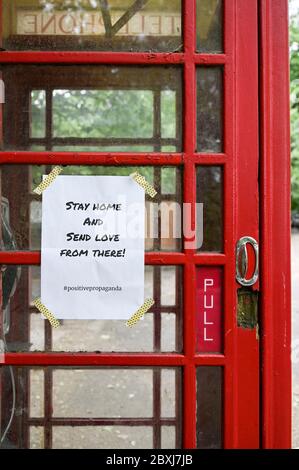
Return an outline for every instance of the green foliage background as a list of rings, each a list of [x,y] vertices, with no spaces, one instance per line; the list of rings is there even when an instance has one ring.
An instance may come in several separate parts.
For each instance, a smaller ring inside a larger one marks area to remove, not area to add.
[[[291,68],[290,72],[291,76],[291,141],[292,163],[292,210],[299,211],[299,11],[290,18],[290,52]]]

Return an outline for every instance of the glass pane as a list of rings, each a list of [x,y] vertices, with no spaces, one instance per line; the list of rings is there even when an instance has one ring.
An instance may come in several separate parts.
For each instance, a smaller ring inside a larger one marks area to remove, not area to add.
[[[202,246],[200,247],[200,251],[211,252],[223,252],[223,179],[222,168],[217,166],[199,166],[197,169],[197,203],[203,204],[203,227],[199,225],[197,228],[198,239],[202,241]]]
[[[49,367],[41,368],[3,366],[0,370],[0,379],[1,395],[0,399],[2,443],[0,448],[33,448],[143,448],[180,447],[181,439],[181,374],[179,369],[116,367],[104,367],[100,368],[88,367],[80,368],[71,366],[56,368]],[[36,413],[36,403],[42,390],[44,402],[40,412]],[[160,406],[162,396],[171,417],[163,417],[165,405]],[[168,378],[176,376],[176,383]]]
[[[30,371],[30,417],[37,418],[44,416],[44,371],[39,369],[34,369]]]
[[[60,370],[54,370],[53,375],[53,417],[86,417],[90,418],[97,417],[106,417],[115,418],[128,417],[132,418],[137,417],[153,417],[153,374],[152,370],[137,369],[124,369],[118,369],[84,370],[83,369],[71,370],[64,369]]]
[[[154,66],[68,65],[29,65],[2,65],[1,71],[6,90],[6,105],[3,109],[3,150],[16,150],[90,152],[163,152],[167,153],[182,151],[182,71],[180,67],[170,66]]]
[[[138,426],[78,426],[73,427],[69,426],[53,427],[53,449],[139,449],[153,449],[153,431],[152,427]]]
[[[175,120],[176,112],[176,93],[171,90],[161,91],[161,130],[163,138],[174,138],[176,135],[176,125],[175,127],[176,119]]]
[[[204,53],[221,53],[223,50],[222,43],[223,25],[222,27],[223,19],[223,0],[197,0],[197,51]]]
[[[223,151],[223,75],[221,67],[198,67],[197,72],[197,152],[207,153],[209,152],[218,153]]]
[[[198,367],[197,370],[197,447],[203,449],[213,449],[222,448],[222,422],[223,418],[222,411],[222,367]]]
[[[139,1],[129,0],[65,0],[3,0],[3,45],[5,49],[20,50],[99,50],[122,51],[170,51],[179,49],[182,45],[181,30],[181,0],[143,0]]]
[[[140,352],[163,352],[182,351],[182,303],[181,299],[182,279],[181,267],[169,266],[162,276],[160,266],[145,266],[145,298],[155,297],[155,306],[132,328],[127,328],[123,320],[63,320],[61,326],[57,329],[53,329],[32,304],[33,300],[40,296],[40,267],[12,266],[6,266],[3,272],[2,286],[5,305],[3,314],[7,344],[10,351],[44,351],[46,346],[47,351],[71,351]],[[167,295],[175,299],[174,305],[163,305],[161,300],[165,293],[167,288]],[[37,390],[36,395],[42,396],[42,392]],[[36,406],[39,406],[35,398]]]
[[[196,280],[197,287],[196,298],[197,309],[196,318],[197,350],[201,353],[221,353],[223,340],[223,290],[223,273],[221,267],[213,266],[203,266],[197,269]]]
[[[30,134],[31,138],[44,138],[46,135],[46,94],[44,90],[32,90],[31,93],[31,132]]]
[[[182,223],[181,203],[182,199],[181,188],[181,170],[177,169],[173,173],[172,168],[149,167],[107,166],[65,166],[62,175],[117,175],[129,175],[136,171],[143,175],[156,189],[158,193],[154,200],[146,196],[145,235],[146,233],[145,246],[146,251],[180,251],[182,247],[181,227]],[[3,236],[3,244],[2,249],[7,251],[16,250],[41,250],[42,197],[35,195],[32,191],[42,180],[42,175],[47,174],[52,170],[52,166],[3,165],[1,170],[2,192],[2,207],[5,223],[2,228]],[[166,186],[168,193],[164,194],[162,188]]]

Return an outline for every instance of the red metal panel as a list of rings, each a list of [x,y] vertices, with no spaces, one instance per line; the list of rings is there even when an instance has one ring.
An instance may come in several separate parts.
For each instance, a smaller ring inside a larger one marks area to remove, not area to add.
[[[290,141],[289,118],[289,79],[288,6],[287,0],[260,0],[261,36],[261,202],[261,241],[262,245],[261,262],[261,278],[262,352],[262,416],[263,420],[262,435],[262,447],[267,448],[291,448],[291,312],[290,287]]]
[[[236,206],[235,243],[239,238],[248,235],[259,241],[258,225],[259,221],[258,157],[259,151],[258,106],[258,27],[256,18],[258,17],[258,1],[238,0],[236,4],[237,9],[236,52],[236,124],[235,131],[236,135],[235,156],[236,188],[235,202]],[[235,379],[235,385],[237,392],[235,407],[237,414],[235,424],[238,431],[234,445],[239,448],[259,448],[259,342],[256,330],[237,327],[235,334],[235,343],[234,364],[238,372]],[[252,289],[258,289],[257,283]]]
[[[223,282],[222,269],[218,267],[204,267],[197,269],[197,293],[196,297],[197,301],[196,324],[197,342],[197,350],[201,353],[216,353],[222,351],[222,339],[223,333],[222,329],[223,319],[223,307],[222,300]]]

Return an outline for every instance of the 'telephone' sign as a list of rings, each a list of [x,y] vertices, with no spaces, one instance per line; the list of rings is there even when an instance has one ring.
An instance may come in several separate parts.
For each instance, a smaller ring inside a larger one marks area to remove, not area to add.
[[[197,351],[207,353],[218,352],[222,352],[222,269],[218,267],[203,267],[198,269],[197,274],[197,313],[196,317],[197,345]]]
[[[17,35],[86,35],[88,36],[93,35],[104,36],[106,31],[104,21],[101,12],[73,12],[54,11],[53,13],[47,13],[42,11],[28,10],[18,10],[17,15]],[[162,14],[159,12],[147,12],[136,13],[117,33],[118,36],[181,36],[181,14],[169,12]],[[112,24],[114,24],[123,16],[124,12],[116,11],[111,13]]]

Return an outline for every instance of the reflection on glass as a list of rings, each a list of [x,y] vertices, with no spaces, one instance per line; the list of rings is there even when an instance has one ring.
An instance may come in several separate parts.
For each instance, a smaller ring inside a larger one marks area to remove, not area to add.
[[[85,66],[3,65],[1,69],[2,78],[6,85],[6,105],[3,110],[4,129],[3,144],[4,150],[16,150],[90,152],[181,152],[182,94],[182,72],[180,68],[169,66],[110,66],[105,65],[95,66]],[[31,94],[28,100],[28,89]]]
[[[203,240],[200,250],[208,252],[223,252],[223,181],[222,168],[215,166],[199,166],[197,169],[197,203],[203,203],[203,227],[197,226],[198,238]]]
[[[117,0],[2,0],[3,32],[3,45],[5,49],[20,50],[88,50],[126,51],[170,51],[180,49],[182,40],[181,35],[181,0]]]
[[[32,90],[31,95],[31,129],[30,136],[33,138],[44,138],[46,135],[46,92],[43,90]]]
[[[197,151],[206,153],[209,152],[222,152],[223,148],[223,75],[221,67],[199,67],[197,70]]]
[[[29,448],[32,449],[44,449],[44,430],[42,427],[32,426],[31,425],[29,432],[30,443]]]
[[[202,53],[221,53],[223,50],[222,44],[223,24],[223,0],[197,0],[197,50]]]
[[[197,447],[201,449],[215,449],[222,448],[222,368],[215,366],[203,366],[197,368]]]

